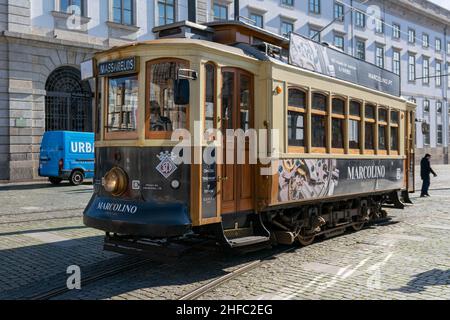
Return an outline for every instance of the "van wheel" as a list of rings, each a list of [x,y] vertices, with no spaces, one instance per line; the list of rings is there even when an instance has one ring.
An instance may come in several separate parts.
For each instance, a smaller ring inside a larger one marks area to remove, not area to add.
[[[69,179],[71,185],[77,186],[82,184],[84,179],[84,173],[78,170],[74,170],[76,171],[73,171]]]
[[[49,180],[52,184],[57,185],[61,183],[62,181],[62,179],[57,177],[49,177]]]

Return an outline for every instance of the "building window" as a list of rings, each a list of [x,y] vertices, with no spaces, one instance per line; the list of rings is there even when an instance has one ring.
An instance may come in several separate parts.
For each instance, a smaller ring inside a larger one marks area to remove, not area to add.
[[[360,147],[360,134],[361,112],[361,105],[359,102],[355,101],[351,101],[350,105],[349,124],[349,128],[348,132],[349,138],[349,147],[352,149],[359,149]]]
[[[375,29],[376,33],[378,33],[383,34],[384,32],[384,21],[385,20],[376,18],[375,22],[376,26],[375,24]]]
[[[400,65],[401,67],[400,59],[400,51],[394,50],[393,53],[393,72],[398,75],[400,75]]]
[[[252,13],[251,13],[249,17],[251,21],[252,21],[254,25],[260,28],[263,28],[263,16],[258,14]]]
[[[447,75],[450,75],[450,63],[446,63],[448,64],[447,69]],[[450,88],[450,79],[448,82],[448,88]]]
[[[408,81],[415,81],[416,79],[416,65],[415,56],[410,54],[408,58]]]
[[[437,101],[436,104],[436,110],[438,114],[441,114],[442,112],[442,103],[441,101]]]
[[[428,100],[424,100],[423,103],[423,108],[424,112],[427,112],[427,114],[430,110],[430,101]]]
[[[159,23],[159,25],[163,25],[170,24],[175,22],[175,0],[158,0]]]
[[[355,11],[355,24],[357,27],[364,28],[366,23],[365,21],[365,17],[364,13],[359,11]]]
[[[416,40],[416,34],[414,29],[409,29],[408,32],[408,42],[412,44],[415,44]]]
[[[147,133],[145,137],[159,139],[170,139],[172,131],[179,129],[188,129],[187,115],[189,114],[189,105],[179,105],[175,104],[174,99],[175,82],[178,77],[179,69],[185,69],[189,68],[189,63],[184,60],[175,60],[151,61],[147,62],[147,98],[146,119]]]
[[[441,51],[442,49],[442,42],[440,38],[436,38],[435,41],[435,50],[437,51]]]
[[[311,118],[312,134],[312,148],[326,148],[326,133],[327,111],[328,97],[322,94],[318,93],[313,93],[312,104],[312,114]]]
[[[289,6],[294,6],[294,0],[282,0],[282,2],[280,2],[284,5]]]
[[[423,60],[423,69],[422,73],[423,79],[423,84],[429,84],[429,79],[430,81],[429,75],[430,77],[429,70],[429,58],[424,57]]]
[[[336,19],[338,21],[344,21],[344,7],[343,5],[339,3],[335,3],[334,6],[334,19]]]
[[[422,43],[423,47],[428,48],[429,46],[429,35],[424,33],[422,36]]]
[[[312,40],[319,42],[321,41],[321,35],[319,31],[319,30],[314,29],[310,29],[309,32],[309,38]]]
[[[437,127],[437,144],[441,145],[443,142],[443,135],[442,124],[438,124]]]
[[[344,37],[337,35],[335,35],[334,38],[334,46],[338,48],[343,51],[344,51]]]
[[[309,0],[309,12],[312,13],[316,14],[320,14],[321,7],[320,2],[320,0]]]
[[[358,59],[365,60],[366,52],[366,48],[365,41],[363,40],[357,40],[356,45],[356,56]]]
[[[84,0],[60,0],[60,7],[59,9],[61,12],[72,13],[75,11],[73,9],[72,12],[69,12],[70,7],[74,6],[78,8],[81,16],[85,16],[85,7]]]
[[[436,75],[435,80],[436,78],[436,86],[441,86],[441,81],[442,69],[442,65],[440,61],[436,61],[435,71]]]
[[[217,21],[224,20],[228,20],[228,6],[215,3],[214,6],[214,20]]]
[[[383,68],[384,68],[384,48],[380,46],[376,46],[376,50],[375,63],[378,67]]]
[[[398,39],[400,39],[401,33],[400,25],[396,24],[393,24],[393,29],[392,27],[393,33],[393,38]]]
[[[134,9],[133,0],[114,0],[113,3],[113,21],[120,24],[129,25],[133,25],[134,23],[133,19],[134,13],[133,15]]]
[[[282,21],[281,24],[281,34],[286,37],[287,37],[293,32],[294,28],[294,27],[293,23]]]

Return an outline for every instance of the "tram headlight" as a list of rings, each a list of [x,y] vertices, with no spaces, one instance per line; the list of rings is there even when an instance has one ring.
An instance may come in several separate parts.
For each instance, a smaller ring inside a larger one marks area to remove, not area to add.
[[[105,176],[104,179],[105,179],[104,186],[105,190],[110,193],[114,196],[120,196],[126,192],[128,185],[128,178],[124,170],[118,167],[115,167],[109,171]]]

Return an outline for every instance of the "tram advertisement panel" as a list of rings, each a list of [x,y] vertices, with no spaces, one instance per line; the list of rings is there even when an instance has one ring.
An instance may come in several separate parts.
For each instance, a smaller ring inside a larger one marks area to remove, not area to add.
[[[404,177],[403,160],[399,159],[376,159],[367,160],[345,159],[291,159],[287,160],[280,160],[280,164],[278,170],[278,202],[298,201],[324,197],[368,193],[379,191],[401,189],[403,186]]]
[[[400,96],[400,77],[389,71],[378,67],[365,61],[357,59],[342,52],[325,46],[299,35],[291,33],[290,48],[290,63],[296,66],[326,75],[336,78],[354,83],[393,95]]]

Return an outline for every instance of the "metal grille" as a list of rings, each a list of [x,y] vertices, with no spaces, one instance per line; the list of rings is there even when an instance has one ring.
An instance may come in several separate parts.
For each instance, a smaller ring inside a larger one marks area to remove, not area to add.
[[[81,81],[81,75],[79,70],[71,67],[62,67],[55,70],[49,77],[46,83],[46,131],[64,130],[73,131],[92,131],[92,93],[88,81]]]

